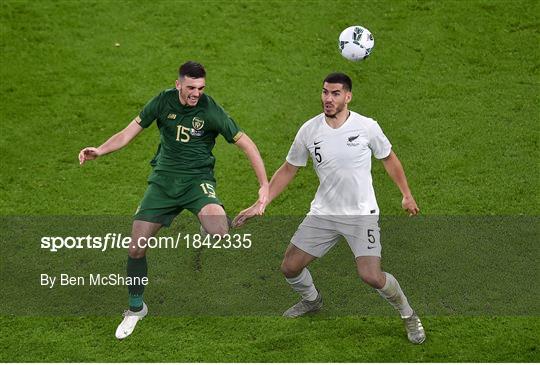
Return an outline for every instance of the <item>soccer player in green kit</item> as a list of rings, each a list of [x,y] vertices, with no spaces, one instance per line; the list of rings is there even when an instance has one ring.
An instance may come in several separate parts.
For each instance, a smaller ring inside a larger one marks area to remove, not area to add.
[[[127,275],[139,283],[147,276],[146,248],[144,244],[138,244],[155,235],[162,226],[169,226],[176,215],[186,208],[199,218],[202,228],[211,235],[224,235],[228,233],[229,223],[221,202],[215,192],[215,180],[213,173],[215,159],[212,153],[216,138],[221,134],[229,143],[233,143],[242,150],[250,161],[260,185],[258,201],[260,205],[259,215],[263,213],[268,195],[268,182],[263,161],[254,143],[209,95],[204,94],[206,71],[201,64],[190,61],[180,66],[175,88],[165,90],[148,102],[137,117],[123,130],[113,136],[99,147],[86,147],[79,154],[80,164],[122,148],[155,120],[160,131],[160,143],[157,154],[152,161],[153,170],[148,180],[148,187],[134,217],[131,236],[132,242],[128,252]],[[148,309],[143,300],[144,285],[128,285],[129,299],[129,310],[124,313],[124,318],[116,331],[116,338],[121,339],[131,335],[138,321],[146,316]]]

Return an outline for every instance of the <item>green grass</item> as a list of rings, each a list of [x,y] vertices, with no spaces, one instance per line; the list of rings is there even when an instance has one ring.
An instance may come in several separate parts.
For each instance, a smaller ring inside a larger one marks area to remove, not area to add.
[[[423,243],[410,237],[385,241],[384,261],[390,271],[407,282],[409,294],[424,316],[429,339],[422,347],[407,344],[398,317],[360,313],[335,298],[339,291],[382,308],[386,305],[355,280],[352,260],[343,249],[316,264],[312,274],[337,294],[328,296],[329,313],[291,323],[275,317],[294,298],[277,271],[286,240],[269,246],[271,257],[259,265],[272,278],[253,291],[260,294],[266,284],[272,294],[271,316],[189,317],[148,317],[129,340],[117,343],[112,336],[119,317],[11,316],[9,309],[19,299],[27,301],[24,290],[3,283],[2,292],[16,290],[0,307],[0,361],[279,361],[539,361],[538,268],[539,163],[539,1],[376,1],[245,2],[27,1],[0,1],[0,146],[1,161],[0,210],[3,225],[13,216],[36,216],[32,223],[47,222],[47,216],[126,216],[135,211],[145,189],[150,161],[158,140],[155,126],[140,136],[128,148],[81,167],[76,162],[80,148],[99,144],[129,123],[148,99],[173,84],[178,65],[189,58],[199,60],[208,68],[207,89],[258,144],[270,175],[283,161],[299,125],[320,111],[320,80],[336,69],[351,74],[354,82],[352,109],[379,121],[405,167],[411,186],[424,215],[461,217],[506,216],[511,225],[475,232],[474,227],[456,227],[457,237],[451,237],[451,224],[442,236],[425,234]],[[215,148],[218,194],[232,215],[256,199],[257,182],[241,152],[220,140]],[[14,231],[3,227],[0,237],[6,254],[2,258],[2,283],[28,273],[39,262],[54,268],[60,257],[20,255],[26,230]],[[316,189],[316,175],[307,167],[267,210],[268,216],[304,215]],[[339,56],[336,43],[339,32],[351,24],[362,24],[373,32],[376,44],[373,56],[361,63],[350,63]],[[399,193],[379,163],[374,162],[374,183],[383,216],[401,216]],[[247,267],[258,266],[258,259],[231,267],[231,256],[210,252],[204,270],[234,271],[240,283],[251,283]],[[160,268],[149,268],[159,275],[185,264],[176,274],[196,278],[192,263],[195,252],[173,256],[159,250]],[[122,253],[116,252],[102,260],[122,272]],[[149,298],[159,299],[168,286],[166,282],[147,289]],[[206,278],[202,287],[216,297],[220,288]],[[268,237],[279,239],[287,232],[269,225]],[[124,294],[116,294],[111,311],[121,311]],[[85,270],[84,256],[74,256],[72,263]],[[340,264],[342,278],[325,276]],[[505,309],[505,293],[516,306],[513,312]],[[447,294],[453,306],[434,312],[432,304],[448,305]],[[347,316],[335,316],[339,308],[346,308]],[[250,287],[242,287],[241,294],[250,293]]]
[[[403,336],[396,335],[403,331],[399,318],[376,317],[360,318],[356,317],[320,318],[314,317],[296,320],[267,317],[182,317],[145,319],[133,336],[121,342],[115,340],[112,333],[117,324],[117,318],[103,317],[52,318],[42,317],[0,318],[0,325],[17,333],[19,337],[1,335],[2,345],[9,349],[9,353],[1,352],[0,361],[38,361],[49,362],[92,361],[159,362],[346,362],[452,362],[456,361],[477,362],[489,362],[538,361],[538,347],[537,334],[540,329],[540,323],[536,317],[426,317],[424,321],[431,337],[421,346],[411,346]]]

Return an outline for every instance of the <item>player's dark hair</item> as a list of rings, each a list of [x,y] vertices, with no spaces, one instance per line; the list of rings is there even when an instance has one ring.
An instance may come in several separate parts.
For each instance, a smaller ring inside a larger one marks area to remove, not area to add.
[[[179,74],[179,78],[186,77],[186,76],[192,78],[205,78],[206,74],[205,68],[202,64],[192,61],[187,61],[187,62],[181,65],[178,72]]]
[[[352,91],[352,81],[350,77],[343,73],[335,72],[337,73],[332,73],[330,74],[324,79],[323,84],[326,82],[327,83],[335,83],[342,84],[344,89],[348,91]]]

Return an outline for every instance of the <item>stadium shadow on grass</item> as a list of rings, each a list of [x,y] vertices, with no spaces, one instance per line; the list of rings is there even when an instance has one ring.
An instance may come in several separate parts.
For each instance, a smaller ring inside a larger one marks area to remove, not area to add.
[[[537,243],[538,217],[438,217],[415,218],[387,217],[381,220],[381,239],[383,247],[383,268],[397,276],[414,309],[422,315],[540,315],[537,259],[539,249]],[[245,227],[230,231],[230,237],[217,243],[198,238],[199,224],[189,216],[182,216],[169,228],[163,229],[153,245],[148,253],[149,275],[145,298],[153,315],[178,316],[236,316],[279,315],[298,299],[285,282],[279,270],[283,253],[302,217],[262,217],[249,222]],[[0,241],[4,250],[1,263],[2,291],[4,298],[0,303],[0,315],[76,315],[117,315],[127,306],[127,291],[124,286],[127,251],[122,245],[130,235],[131,217],[78,217],[2,217]],[[395,316],[394,310],[357,277],[352,252],[342,239],[327,255],[310,266],[315,282],[326,300],[321,316],[364,315]]]

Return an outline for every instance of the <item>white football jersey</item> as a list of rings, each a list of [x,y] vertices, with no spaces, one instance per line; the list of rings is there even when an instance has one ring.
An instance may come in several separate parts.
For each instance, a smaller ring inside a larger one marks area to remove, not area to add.
[[[378,215],[379,211],[372,183],[371,168],[371,159],[372,153],[378,160],[387,157],[391,152],[391,144],[376,121],[372,119],[351,111],[349,116],[342,126],[336,129],[329,126],[326,121],[323,113],[307,121],[299,130],[286,158],[287,162],[295,166],[306,166],[308,158],[311,154],[314,167],[320,181],[320,185],[312,202],[309,214],[314,215],[345,215],[349,216],[370,215]]]

